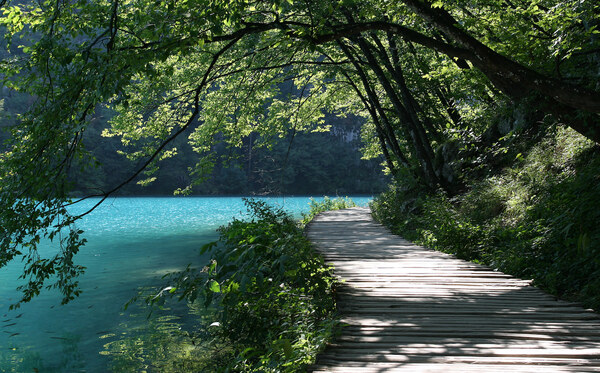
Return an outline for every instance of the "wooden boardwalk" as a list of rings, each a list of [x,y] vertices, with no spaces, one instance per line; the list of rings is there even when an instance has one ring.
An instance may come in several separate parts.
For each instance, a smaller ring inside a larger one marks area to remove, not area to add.
[[[523,281],[485,267],[457,259],[450,255],[419,247],[391,233],[371,219],[368,208],[354,208],[323,213],[316,217],[308,228],[308,236],[327,260],[335,266],[335,274],[345,281],[338,291],[338,304],[345,326],[336,341],[321,354],[312,368],[314,372],[366,373],[375,372],[600,372],[600,315],[568,302],[560,301]]]

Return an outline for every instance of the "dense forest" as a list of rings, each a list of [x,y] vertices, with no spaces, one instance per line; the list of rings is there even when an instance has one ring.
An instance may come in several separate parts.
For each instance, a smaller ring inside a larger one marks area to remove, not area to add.
[[[2,227],[0,266],[21,257],[29,283],[23,289],[23,301],[28,301],[46,285],[50,274],[68,302],[77,292],[76,276],[82,271],[71,260],[83,243],[65,207],[72,202],[74,174],[87,176],[86,187],[98,182],[90,171],[103,151],[92,139],[100,131],[120,146],[134,167],[95,190],[77,190],[83,195],[104,198],[126,190],[131,182],[150,184],[159,176],[172,181],[179,193],[304,193],[307,189],[332,193],[377,191],[383,179],[372,164],[360,164],[352,152],[359,147],[355,141],[359,126],[363,157],[383,160],[384,171],[390,175],[389,190],[377,198],[372,209],[379,220],[412,240],[528,278],[559,296],[578,299],[597,309],[600,303],[600,181],[600,5],[593,1],[566,0],[384,1],[213,0],[159,1],[138,0],[2,2],[6,49],[2,62],[3,94],[17,90],[30,100],[30,109],[9,125],[10,137],[0,159],[0,216]],[[62,252],[40,261],[36,249],[40,236],[53,237],[62,231]],[[111,113],[110,127],[93,125],[104,110]],[[316,176],[324,185],[307,185],[307,175]],[[107,180],[118,172],[104,167]],[[335,116],[330,133],[322,132]],[[105,156],[106,166],[115,161]]]
[[[215,144],[213,151],[217,160],[214,170],[196,184],[190,194],[197,195],[335,195],[377,194],[383,191],[390,178],[383,173],[380,156],[367,160],[362,158],[360,135],[361,119],[356,117],[340,118],[328,115],[326,121],[328,128],[322,132],[306,133],[290,133],[279,139],[269,148],[253,145],[258,140],[249,135],[241,147],[229,147],[223,144]],[[128,159],[123,153],[126,149],[119,139],[103,137],[102,133],[109,125],[110,118],[115,114],[105,108],[99,111],[86,131],[84,145],[96,162],[93,168],[82,169],[74,167],[70,170],[69,179],[72,184],[72,195],[81,196],[109,189],[124,180],[139,166],[137,162]],[[179,157],[165,161],[163,166],[156,172],[156,181],[142,185],[132,182],[122,187],[116,195],[169,195],[188,186],[191,182],[188,170],[197,162],[196,154],[184,139],[178,139],[175,143],[180,153]],[[7,89],[0,96],[0,100],[5,103],[3,109],[4,122],[1,126],[7,127],[18,113],[25,112],[33,100],[29,97]],[[0,134],[0,139],[7,140],[9,133],[5,131]]]
[[[197,195],[330,195],[375,194],[384,190],[387,179],[380,166],[381,159],[367,160],[361,159],[359,134],[360,122],[351,119],[346,121],[332,117],[328,122],[332,129],[325,132],[287,134],[268,148],[254,146],[254,138],[250,135],[240,147],[229,147],[223,144],[216,144],[212,151],[216,159],[214,169],[195,185],[190,194]],[[85,174],[76,174],[71,178],[77,182],[75,190],[78,195],[84,195],[92,190],[105,190],[125,179],[137,164],[116,153],[121,144],[118,140],[92,136],[86,138],[88,148],[99,163],[98,167]],[[169,195],[188,186],[191,180],[188,171],[197,161],[196,154],[185,141],[174,141],[180,153],[178,157],[166,160],[156,174],[156,180],[146,185],[131,183],[119,190],[118,195]],[[341,161],[346,167],[338,167]]]

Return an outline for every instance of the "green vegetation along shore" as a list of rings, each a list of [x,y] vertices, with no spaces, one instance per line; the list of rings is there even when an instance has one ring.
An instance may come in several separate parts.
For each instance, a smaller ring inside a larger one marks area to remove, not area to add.
[[[486,264],[515,276],[534,279],[534,284],[561,298],[577,301],[600,311],[600,147],[571,130],[558,126],[541,133],[532,129],[515,134],[496,149],[496,154],[469,175],[464,192],[451,196],[441,191],[425,194],[418,187],[399,181],[390,186],[389,190],[377,197],[372,206],[375,217],[398,234],[425,246],[454,254],[458,257]]]
[[[212,316],[204,318],[204,325],[198,325],[198,330],[205,330],[203,345],[185,358],[186,369],[193,371],[303,372],[308,364],[314,363],[316,355],[332,337],[337,327],[335,296],[333,290],[337,283],[331,267],[327,266],[304,235],[303,228],[318,212],[355,206],[353,200],[340,198],[326,198],[321,202],[311,202],[311,210],[300,223],[281,209],[274,208],[259,200],[245,200],[251,217],[245,220],[233,220],[230,224],[219,229],[220,240],[206,245],[203,249],[211,258],[205,267],[200,269],[189,268],[170,277],[168,284],[159,295],[148,299],[151,303],[162,303],[171,298],[203,303]]]
[[[229,0],[25,1],[1,0],[0,98],[9,117],[2,122],[6,140],[0,150],[0,267],[20,261],[24,264],[20,303],[29,301],[47,287],[58,288],[67,303],[78,296],[77,276],[84,271],[72,260],[86,242],[73,224],[84,215],[69,215],[73,195],[106,199],[120,193],[135,193],[135,183],[148,186],[153,194],[173,191],[178,194],[378,193],[387,182],[380,169],[396,181],[380,201],[390,200],[389,210],[379,209],[379,217],[410,228],[403,232],[427,243],[528,276],[560,295],[595,292],[597,237],[594,229],[596,197],[585,197],[596,188],[595,161],[582,166],[594,151],[575,150],[569,159],[558,146],[555,153],[536,156],[556,142],[568,150],[580,142],[575,133],[594,143],[600,143],[600,4],[590,0],[475,0],[468,2],[417,0],[384,1],[380,0]],[[55,239],[59,254],[43,256],[37,247],[44,238]]]
[[[260,193],[358,191],[375,194],[386,181],[376,164],[394,181],[372,205],[376,218],[410,240],[528,278],[549,292],[600,309],[600,3],[590,0],[393,0],[188,0],[26,1],[0,0],[0,45],[1,98],[13,117],[3,123],[7,139],[0,151],[0,268],[19,261],[23,265],[19,304],[29,301],[49,287],[58,290],[67,304],[79,295],[78,276],[85,270],[73,259],[86,242],[75,223],[90,211],[75,215],[68,211],[75,193],[104,200],[127,190],[129,184],[152,185],[163,176],[178,194]],[[295,257],[295,252],[310,252],[287,217],[254,204],[259,220],[245,223],[236,221],[222,230],[223,238],[214,248],[215,261],[207,267],[202,283],[172,286],[188,299],[201,290],[227,310],[216,327],[230,326],[241,331],[227,340],[237,368],[270,369],[272,360],[301,367],[308,355],[297,355],[307,337],[317,335],[333,306],[321,292],[331,284],[327,272],[313,256]],[[297,331],[266,333],[254,341],[244,330],[270,324],[282,331],[295,324]],[[313,327],[295,323],[306,306],[314,312]],[[105,154],[111,143],[95,144],[89,140],[104,137],[119,145],[120,154]],[[57,250],[49,255],[38,248],[43,239],[54,240]],[[117,176],[125,162],[133,166]],[[100,157],[108,164],[98,168]],[[304,305],[309,297],[317,303]]]

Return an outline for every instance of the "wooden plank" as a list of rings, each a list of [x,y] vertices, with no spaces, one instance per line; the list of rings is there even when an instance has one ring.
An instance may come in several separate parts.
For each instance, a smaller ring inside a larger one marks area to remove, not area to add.
[[[340,307],[346,314],[375,314],[389,316],[390,314],[399,317],[405,316],[406,317],[439,317],[448,315],[454,319],[463,318],[467,317],[467,323],[472,318],[476,316],[483,316],[487,318],[511,318],[512,320],[523,319],[538,319],[545,320],[549,318],[556,320],[564,319],[571,320],[600,320],[600,315],[592,312],[588,312],[582,309],[581,312],[562,312],[539,310],[535,312],[525,312],[518,310],[505,310],[498,312],[492,309],[476,307],[464,308],[455,307],[451,308],[395,307],[391,307],[385,304],[373,305],[367,306],[358,304]]]
[[[534,357],[563,358],[592,359],[600,356],[600,348],[579,348],[560,346],[552,344],[544,344],[538,347],[533,344],[525,345],[511,345],[484,343],[457,343],[453,342],[433,343],[410,343],[406,344],[396,343],[385,343],[371,342],[367,343],[343,341],[330,345],[340,351],[370,355],[374,354],[395,355],[460,356],[464,355],[494,357]]]
[[[415,373],[428,372],[433,373],[460,372],[469,373],[473,372],[478,373],[507,373],[507,367],[503,365],[479,364],[444,364],[440,363],[436,364],[414,364],[374,363],[367,366],[350,366],[342,363],[338,366],[334,367],[315,367],[313,373],[380,373],[384,372],[389,373],[401,372],[406,373]],[[594,368],[588,368],[580,366],[569,366],[557,368],[556,366],[546,367],[548,366],[514,365],[510,365],[509,370],[510,373],[544,373],[577,372],[585,373],[590,372],[597,372],[598,370]]]
[[[534,340],[542,339],[584,341],[596,341],[600,335],[600,331],[587,328],[564,330],[566,329],[546,328],[540,327],[528,329],[505,327],[492,330],[488,327],[480,327],[466,328],[462,325],[454,326],[435,326],[416,328],[389,328],[373,326],[351,326],[344,327],[343,334],[340,338],[344,336],[369,336],[373,335],[380,336],[392,335],[400,338],[406,336],[413,338],[432,336],[438,338],[460,337],[487,338],[530,338]]]
[[[543,365],[509,364],[492,364],[470,363],[402,363],[380,362],[373,362],[366,364],[363,362],[356,362],[336,361],[337,366],[315,367],[313,372],[349,373],[353,373],[412,372],[436,372],[443,373],[447,372],[506,373],[534,373],[575,372],[587,373],[585,372],[598,372],[598,367],[577,365],[547,366]]]
[[[336,275],[345,281],[336,291],[342,324],[341,335],[319,358],[313,372],[504,372],[583,372],[600,371],[600,316],[571,302],[560,301],[531,286],[529,280],[520,280],[478,264],[465,262],[450,255],[422,248],[392,234],[386,229],[372,221],[367,208],[355,208],[321,213],[308,227],[308,236],[330,264],[334,265]]]
[[[370,308],[375,307],[380,308],[405,309],[421,309],[442,310],[452,311],[457,309],[464,310],[480,309],[492,313],[499,313],[507,311],[527,313],[540,312],[571,313],[582,313],[591,314],[600,317],[598,314],[586,309],[566,304],[562,304],[554,305],[549,302],[527,302],[527,299],[517,298],[502,299],[501,301],[485,301],[461,304],[460,302],[453,303],[449,300],[436,302],[425,298],[421,304],[414,301],[399,301],[392,298],[385,298],[378,301],[375,296],[368,299],[358,296],[349,296],[343,298],[338,301],[338,306],[350,308],[355,307]]]
[[[371,315],[366,315],[348,314],[341,318],[341,322],[356,325],[365,325],[393,327],[422,327],[425,325],[465,325],[473,327],[489,325],[490,330],[504,326],[519,327],[525,330],[536,327],[541,329],[541,327],[567,330],[581,328],[600,328],[600,324],[591,322],[587,320],[569,320],[567,319],[550,321],[544,320],[537,321],[529,319],[507,318],[471,318],[470,320],[458,319],[453,317],[437,318],[426,317],[425,319],[416,316],[409,318],[375,317]]]
[[[532,341],[572,341],[570,340],[586,342],[587,341],[600,342],[600,333],[589,335],[579,336],[567,335],[562,338],[556,335],[550,335],[546,333],[506,332],[495,332],[491,334],[487,331],[466,331],[457,329],[453,330],[436,330],[428,332],[422,330],[411,332],[382,332],[368,333],[364,330],[354,331],[345,330],[343,334],[336,340],[341,341],[355,341],[368,342],[379,341],[383,342],[408,343],[429,341],[460,342],[464,343],[467,341],[477,342],[481,340],[492,341],[504,341],[508,340],[515,341],[523,340]]]
[[[509,373],[511,364],[526,364],[536,368],[541,365],[551,366],[557,368],[562,365],[595,367],[596,369],[600,368],[600,360],[596,358],[586,358],[582,359],[569,357],[560,357],[508,356],[503,357],[495,356],[474,356],[466,354],[460,355],[424,355],[369,353],[369,350],[364,353],[358,353],[354,351],[349,352],[331,353],[323,353],[323,358],[319,364],[329,361],[340,362],[386,362],[409,363],[439,363],[443,364],[454,363],[485,364],[503,364]]]

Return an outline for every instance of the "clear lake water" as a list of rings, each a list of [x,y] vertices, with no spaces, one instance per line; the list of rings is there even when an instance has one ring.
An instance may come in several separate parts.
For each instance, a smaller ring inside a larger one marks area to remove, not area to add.
[[[95,372],[128,371],[153,370],[150,362],[168,358],[170,353],[160,345],[173,336],[177,330],[192,329],[202,314],[201,307],[178,304],[151,313],[140,301],[124,310],[124,304],[139,292],[154,291],[164,284],[163,274],[184,269],[189,264],[197,266],[204,264],[206,259],[199,256],[199,248],[206,243],[217,239],[216,229],[237,217],[243,217],[246,210],[241,197],[116,197],[108,200],[77,223],[88,242],[76,256],[76,263],[86,267],[86,273],[80,278],[81,296],[66,305],[61,305],[58,292],[47,291],[16,310],[8,310],[9,305],[18,300],[17,278],[22,270],[22,263],[17,261],[0,270],[0,372]],[[309,210],[309,197],[267,197],[268,202],[282,207],[296,217]],[[85,211],[98,200],[88,200],[74,206],[75,211]],[[372,197],[351,197],[357,204],[365,206]],[[40,251],[55,250],[52,246],[46,245]]]

